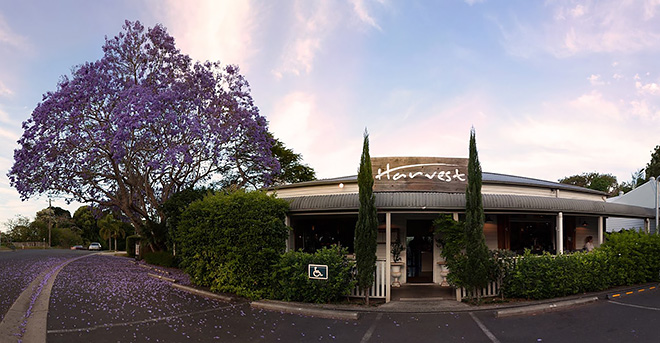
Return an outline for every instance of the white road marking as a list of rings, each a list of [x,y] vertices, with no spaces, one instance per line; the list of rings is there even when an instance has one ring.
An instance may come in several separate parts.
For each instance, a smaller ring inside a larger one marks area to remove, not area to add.
[[[181,314],[164,317],[154,318],[144,320],[128,322],[118,323],[112,323],[92,326],[84,328],[61,329],[57,330],[48,330],[47,333],[50,334],[80,332],[92,331],[98,329],[116,327],[136,325],[157,322],[162,321],[188,316],[212,312],[215,311],[228,309],[234,307],[238,307],[233,305],[216,308]]]
[[[494,343],[500,343],[500,342],[488,329],[472,312],[469,312],[470,315],[475,322],[488,338]]]
[[[619,302],[611,300],[608,300],[608,302],[619,305],[624,306],[626,306],[636,308],[651,310],[656,311],[660,311],[660,308],[651,307],[639,305],[629,304]]]
[[[382,313],[379,313],[374,321],[363,337],[361,341],[361,343],[365,343],[369,341],[375,330],[377,324],[380,320],[382,317]]]

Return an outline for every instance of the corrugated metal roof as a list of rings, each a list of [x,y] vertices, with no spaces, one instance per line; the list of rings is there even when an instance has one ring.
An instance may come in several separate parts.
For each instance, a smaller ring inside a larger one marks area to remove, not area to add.
[[[483,194],[484,209],[488,211],[558,212],[612,216],[643,218],[649,218],[654,216],[653,209],[635,206],[595,201],[547,197],[525,196],[505,194]],[[431,210],[465,210],[465,195],[461,193],[402,192],[381,192],[376,194],[376,207],[380,210],[412,210],[416,211]],[[358,193],[342,194],[294,197],[285,199],[290,201],[290,211],[295,212],[330,211],[356,211],[359,207]]]
[[[518,185],[536,187],[542,187],[552,189],[568,190],[585,193],[603,195],[607,195],[607,193],[582,187],[555,182],[517,176],[493,173],[483,172],[482,175],[482,183],[488,184]],[[281,189],[296,188],[308,186],[313,186],[329,184],[344,183],[357,183],[357,175],[351,175],[353,176],[348,176],[304,182],[273,187],[270,189]]]
[[[650,180],[636,188],[620,196],[615,197],[607,200],[609,202],[623,204],[641,206],[654,208],[655,204],[655,200],[656,190],[657,184],[655,180]]]
[[[553,189],[559,189],[603,195],[608,195],[607,193],[600,191],[577,186],[568,184],[564,184],[557,182],[547,181],[525,177],[501,174],[484,172],[482,174],[482,182],[486,184],[504,184],[525,185],[539,187],[545,187]]]

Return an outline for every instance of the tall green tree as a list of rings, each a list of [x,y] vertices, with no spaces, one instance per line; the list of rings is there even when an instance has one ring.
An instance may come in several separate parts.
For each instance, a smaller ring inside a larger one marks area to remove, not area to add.
[[[646,180],[647,181],[652,177],[660,177],[660,145],[657,145],[651,155],[651,159],[645,168]]]
[[[374,181],[373,177],[369,151],[369,142],[367,130],[365,128],[363,147],[358,175],[359,199],[360,204],[357,223],[356,223],[354,248],[356,257],[358,286],[366,295],[365,303],[369,306],[369,296],[368,291],[374,281],[375,268],[377,244],[377,229],[378,225],[377,210],[375,206],[375,199],[373,191],[373,185]]]
[[[98,221],[98,225],[100,228],[99,234],[104,240],[108,238],[109,244],[109,249],[112,249],[111,238],[114,238],[115,242],[115,250],[117,250],[117,237],[125,237],[125,231],[122,224],[119,220],[115,219],[111,213],[108,213],[102,218]]]
[[[281,141],[273,137],[273,144],[271,151],[275,157],[279,162],[281,168],[279,172],[273,176],[273,184],[287,184],[308,181],[312,181],[316,179],[316,175],[314,169],[305,164],[302,163],[302,155],[296,153],[291,149],[287,148]]]
[[[166,225],[168,234],[167,245],[168,249],[174,252],[178,226],[182,214],[189,205],[194,202],[202,199],[206,196],[215,193],[214,189],[203,187],[199,188],[192,188],[183,190],[176,193],[171,197],[162,205],[162,209],[166,216]]]
[[[86,243],[99,241],[100,238],[99,233],[99,228],[97,224],[97,217],[95,216],[93,207],[89,206],[81,206],[75,211],[73,216],[73,220],[76,226],[80,229],[82,238]],[[96,209],[98,210],[100,214],[100,210]]]
[[[611,195],[615,195],[619,191],[620,187],[615,176],[608,174],[603,174],[595,172],[590,172],[577,175],[569,176],[559,180],[560,183],[573,185],[596,190],[608,193]]]
[[[482,171],[478,157],[478,153],[476,143],[475,131],[472,127],[470,134],[469,156],[468,169],[468,182],[466,192],[466,215],[465,224],[466,264],[467,270],[472,271],[466,275],[466,283],[472,290],[474,295],[479,296],[477,290],[487,286],[489,279],[490,272],[492,268],[488,249],[485,243],[485,237],[483,231],[484,222],[485,220],[481,190],[482,186]]]

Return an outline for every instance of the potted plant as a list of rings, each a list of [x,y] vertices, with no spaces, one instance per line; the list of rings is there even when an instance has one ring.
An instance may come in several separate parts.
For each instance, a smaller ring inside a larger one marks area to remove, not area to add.
[[[402,273],[401,269],[404,264],[401,261],[401,252],[405,250],[405,245],[403,245],[398,235],[395,241],[391,243],[391,250],[393,261],[391,264],[392,271],[392,275],[394,278],[394,282],[392,283],[392,287],[400,287],[401,285],[398,279],[401,277]]]

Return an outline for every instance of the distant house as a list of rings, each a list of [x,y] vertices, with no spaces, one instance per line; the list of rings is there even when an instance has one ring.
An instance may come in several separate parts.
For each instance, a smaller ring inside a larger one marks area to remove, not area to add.
[[[607,199],[607,202],[625,205],[629,205],[653,209],[656,205],[656,188],[658,184],[653,177],[651,180],[627,193]],[[645,218],[647,219],[637,218],[608,217],[607,222],[607,232],[613,232],[630,229],[641,230],[656,233],[655,222],[655,218]]]

